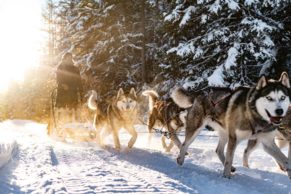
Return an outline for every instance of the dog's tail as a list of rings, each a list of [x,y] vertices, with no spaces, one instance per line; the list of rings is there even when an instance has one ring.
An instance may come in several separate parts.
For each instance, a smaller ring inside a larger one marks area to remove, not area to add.
[[[147,90],[143,92],[142,95],[150,97],[149,98],[149,110],[152,111],[155,103],[159,97],[158,93],[156,91],[152,90]]]
[[[92,110],[97,110],[97,92],[93,90],[92,91],[92,92],[88,100],[88,107]]]
[[[176,104],[180,107],[183,108],[187,108],[191,107],[194,101],[194,98],[188,95],[185,89],[180,87],[176,87],[173,91],[171,95],[171,97]]]

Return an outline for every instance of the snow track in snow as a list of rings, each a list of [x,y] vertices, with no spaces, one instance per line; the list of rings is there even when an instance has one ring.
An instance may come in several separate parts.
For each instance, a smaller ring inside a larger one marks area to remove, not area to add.
[[[195,194],[195,190],[182,185],[176,180],[172,179],[165,174],[157,171],[153,169],[147,168],[142,165],[134,165],[135,162],[147,161],[147,159],[143,157],[145,151],[137,149],[126,151],[117,152],[111,148],[104,150],[94,148],[80,147],[55,146],[55,156],[52,158],[57,158],[58,170],[63,178],[66,188],[69,193],[110,193],[114,192],[119,193],[128,193],[132,192],[143,193],[167,193],[171,191],[174,193],[183,193],[187,191]],[[155,154],[148,153],[148,156]],[[160,165],[158,160],[156,165]],[[78,149],[78,153],[74,151]],[[129,156],[124,158],[124,155]]]

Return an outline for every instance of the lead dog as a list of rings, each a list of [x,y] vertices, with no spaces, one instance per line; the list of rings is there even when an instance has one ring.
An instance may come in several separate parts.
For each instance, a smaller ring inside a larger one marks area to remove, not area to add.
[[[185,153],[200,131],[207,126],[209,126],[218,131],[219,137],[219,142],[216,151],[220,160],[224,165],[223,177],[229,178],[236,169],[232,166],[235,150],[238,143],[245,139],[257,138],[263,144],[264,150],[276,159],[284,169],[288,172],[288,176],[291,177],[291,164],[288,164],[288,159],[275,144],[273,140],[276,133],[277,126],[281,123],[282,119],[286,114],[290,101],[288,93],[290,86],[288,74],[283,72],[279,80],[267,80],[263,75],[259,80],[255,86],[250,88],[239,88],[221,102],[223,105],[220,114],[215,114],[216,110],[211,101],[208,95],[202,93],[194,98],[185,94],[181,88],[175,90],[172,94],[172,98],[180,107],[189,108],[186,126],[185,140],[180,150],[180,153],[177,159],[177,163],[181,165],[184,163]],[[226,143],[228,143],[226,154],[224,156],[224,150]]]
[[[134,88],[131,88],[130,92],[126,95],[122,88],[120,88],[117,95],[113,98],[110,102],[102,101],[98,98],[97,93],[94,91],[90,97],[89,96],[88,105],[90,109],[95,110],[94,125],[96,132],[96,136],[97,140],[102,146],[104,145],[103,140],[107,135],[112,134],[113,136],[115,148],[120,151],[119,129],[123,128],[127,130],[131,136],[131,138],[128,143],[128,147],[132,148],[137,138],[137,132],[135,131],[134,124],[136,120],[138,108],[137,96]]]

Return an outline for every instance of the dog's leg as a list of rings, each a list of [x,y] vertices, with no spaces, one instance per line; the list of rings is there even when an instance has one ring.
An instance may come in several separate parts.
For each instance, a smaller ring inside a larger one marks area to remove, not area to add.
[[[174,145],[174,142],[171,140],[168,147],[167,148],[166,152],[170,152]],[[186,154],[187,156],[187,153]]]
[[[96,138],[95,138],[97,145],[98,143],[101,147],[102,140],[101,139],[101,132],[102,132],[100,128],[99,124],[97,120],[97,112],[94,116],[93,125],[95,130]]]
[[[170,152],[174,145],[173,141],[171,139],[169,145],[166,144],[166,137],[165,136],[161,136],[163,137],[161,138],[163,147],[164,148],[166,152]]]
[[[273,139],[269,141],[262,141],[263,145],[263,149],[274,158],[283,169],[283,170],[287,171],[289,178],[291,178],[291,164],[288,163],[288,159],[287,158],[281,151],[277,146],[274,141]]]
[[[148,133],[149,131],[148,140],[148,144],[150,144],[152,137],[152,130],[154,126],[155,122],[155,118],[154,118],[153,114],[149,114],[148,122],[147,126],[148,124]]]
[[[227,149],[225,162],[224,167],[224,171],[223,176],[226,178],[230,178],[231,174],[231,172],[233,160],[234,155],[237,144],[237,140],[235,135],[233,134],[234,135],[229,135],[229,139]]]
[[[200,113],[204,113],[205,111],[200,101],[195,101],[191,109],[188,113],[186,123],[186,129],[185,140],[181,147],[179,155],[177,158],[177,162],[180,166],[181,165],[184,163],[185,156],[190,145],[195,139],[201,130],[205,127],[205,122],[203,121],[207,118],[204,117],[206,116]]]
[[[96,143],[102,147],[104,147],[104,145],[103,140],[101,136],[103,131],[104,130],[100,129],[100,125],[99,127],[97,123],[94,123],[95,132],[96,138],[95,139]]]
[[[180,165],[182,165],[184,163],[185,155],[187,155],[187,151],[192,142],[193,142],[199,133],[204,127],[204,125],[200,126],[201,127],[196,128],[193,130],[194,129],[189,129],[187,130],[188,127],[190,127],[188,124],[186,128],[186,135],[185,140],[181,147],[179,155],[177,159],[177,163]]]
[[[291,147],[290,146],[291,146],[291,142],[288,144],[289,145],[288,149],[289,151],[288,151],[288,164],[291,165]],[[278,145],[279,148],[282,148],[285,147],[285,145],[287,144],[287,140],[286,141],[284,140],[281,141],[281,144],[276,143],[276,145]],[[279,169],[283,171],[285,171],[283,166],[280,165],[278,161],[275,162],[277,163]],[[285,141],[283,144],[282,141]]]
[[[219,134],[219,142],[216,149],[216,152],[219,158],[223,165],[224,165],[225,161],[225,156],[224,152],[225,148],[228,138],[226,134],[220,133]],[[232,166],[231,168],[231,172],[235,172],[236,168]]]
[[[277,147],[276,143],[275,145],[274,136],[276,136],[272,133],[268,133],[267,135],[260,137],[261,142],[263,143],[263,147],[265,151],[273,157],[283,169],[285,171],[287,171],[288,177],[291,178],[291,163],[289,163],[288,159],[281,151],[279,147]]]
[[[288,157],[288,162],[290,166],[291,164],[291,142],[289,142],[289,146]]]
[[[255,149],[257,147],[258,143],[257,139],[253,140],[248,140],[247,146],[245,150],[244,149],[243,160],[243,166],[249,168],[248,159],[250,155]]]
[[[171,139],[174,144],[180,149],[182,145],[181,141],[179,139],[176,134],[171,134]]]
[[[104,141],[107,136],[110,135],[113,130],[114,129],[109,128],[111,127],[107,125],[106,124],[103,128],[99,129],[100,133],[100,143],[99,143],[102,148],[105,148],[106,147]]]
[[[165,136],[161,136],[163,137],[161,139],[163,148],[166,150],[168,146],[167,147],[166,140]]]
[[[216,152],[219,158],[223,165],[225,161],[225,157],[224,152],[225,146],[227,142],[227,137],[226,137],[223,135],[219,135],[219,140],[216,150]]]
[[[174,143],[180,150],[182,145],[182,144],[178,137],[177,136],[176,131],[178,131],[178,129],[174,130],[176,129],[172,128],[172,126],[169,126],[169,130],[171,139],[171,143]]]
[[[137,136],[137,131],[136,133],[135,129],[133,125],[129,125],[131,126],[126,127],[127,130],[131,135],[132,136],[129,142],[128,143],[128,148],[132,148],[135,142],[136,142]]]
[[[113,129],[113,134],[114,142],[116,150],[120,150],[121,147],[118,135],[118,133],[117,129]]]
[[[276,144],[280,149],[283,148],[288,145],[288,141],[283,138],[284,137],[276,136],[275,138],[275,142]],[[275,161],[277,165],[280,170],[285,171],[283,166],[281,166],[279,162],[275,160]]]
[[[121,147],[119,137],[118,131],[119,129],[114,122],[114,121],[109,122],[111,123],[112,132],[114,141],[114,143],[116,150],[117,150],[119,151]]]

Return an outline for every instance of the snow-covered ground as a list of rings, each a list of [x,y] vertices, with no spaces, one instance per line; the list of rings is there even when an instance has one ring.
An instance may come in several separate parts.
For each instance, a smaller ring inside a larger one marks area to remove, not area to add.
[[[0,168],[0,193],[73,193],[175,193],[213,193],[217,194],[238,193],[287,193],[291,194],[291,181],[283,172],[279,171],[271,158],[260,147],[251,155],[250,162],[251,169],[242,168],[242,154],[245,144],[241,144],[237,150],[234,164],[237,168],[236,174],[230,180],[222,177],[222,166],[214,152],[217,140],[214,132],[203,132],[194,142],[191,146],[187,157],[183,166],[178,166],[175,161],[179,150],[175,149],[170,153],[166,153],[162,150],[160,138],[158,134],[153,137],[150,146],[148,142],[148,137],[143,126],[136,126],[139,133],[138,139],[133,149],[129,150],[124,147],[121,151],[117,153],[113,148],[101,149],[93,143],[65,143],[54,140],[46,136],[46,125],[36,123],[29,121],[12,120],[0,123]],[[124,146],[129,136],[122,132],[121,137]],[[106,141],[112,145],[111,136]],[[286,155],[287,148],[283,151]]]

